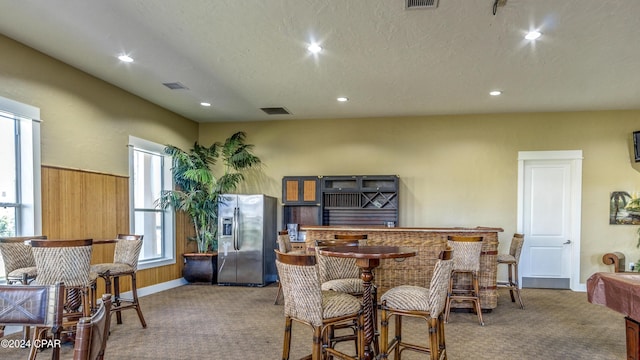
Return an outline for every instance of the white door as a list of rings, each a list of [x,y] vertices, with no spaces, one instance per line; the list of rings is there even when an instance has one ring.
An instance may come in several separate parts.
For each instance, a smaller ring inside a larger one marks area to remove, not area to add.
[[[519,201],[518,232],[524,233],[525,239],[519,266],[522,287],[576,289],[579,283],[581,169],[581,151],[563,151],[545,152],[519,152]]]

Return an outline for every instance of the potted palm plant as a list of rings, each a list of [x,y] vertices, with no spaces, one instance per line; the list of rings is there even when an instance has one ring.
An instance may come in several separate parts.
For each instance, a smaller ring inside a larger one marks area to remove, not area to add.
[[[197,242],[197,253],[185,254],[185,267],[183,271],[183,275],[187,281],[216,283],[217,259],[215,251],[217,247],[217,237],[218,203],[221,194],[233,192],[245,178],[244,171],[260,164],[260,159],[252,153],[253,145],[244,143],[247,135],[243,132],[236,132],[225,140],[224,143],[216,142],[207,147],[195,142],[193,147],[187,151],[172,145],[167,145],[163,151],[172,157],[172,174],[175,188],[162,193],[158,203],[162,208],[172,207],[177,211],[182,211],[188,215],[194,225],[195,237],[189,239]],[[222,166],[218,176],[214,172],[218,164]]]

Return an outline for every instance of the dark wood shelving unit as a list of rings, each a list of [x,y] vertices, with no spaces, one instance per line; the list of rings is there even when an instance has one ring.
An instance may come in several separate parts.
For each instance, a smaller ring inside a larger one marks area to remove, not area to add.
[[[283,227],[288,223],[296,223],[304,225],[375,225],[382,226],[389,221],[398,224],[399,210],[398,202],[399,198],[399,177],[395,175],[354,175],[350,176],[327,176],[307,177],[288,176],[283,178]]]

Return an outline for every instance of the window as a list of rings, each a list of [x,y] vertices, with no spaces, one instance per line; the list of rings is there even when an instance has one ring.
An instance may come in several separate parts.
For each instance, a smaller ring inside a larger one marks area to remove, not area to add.
[[[40,177],[41,173],[40,154],[40,110],[35,107],[0,97],[0,236],[24,236],[41,234]],[[4,265],[0,257],[0,280],[4,280]]]
[[[156,200],[160,198],[161,190],[168,190],[172,187],[170,164],[170,158],[163,153],[164,146],[131,136],[129,137],[130,175],[131,229],[132,233],[144,235],[143,246],[140,256],[139,268],[147,268],[175,263],[175,250],[174,213],[172,209],[161,209],[156,206]]]

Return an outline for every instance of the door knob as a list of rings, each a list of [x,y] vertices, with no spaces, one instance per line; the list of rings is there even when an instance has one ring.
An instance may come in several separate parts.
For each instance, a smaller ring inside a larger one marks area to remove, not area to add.
[[[571,244],[571,240],[568,240],[564,243],[562,244]]]

